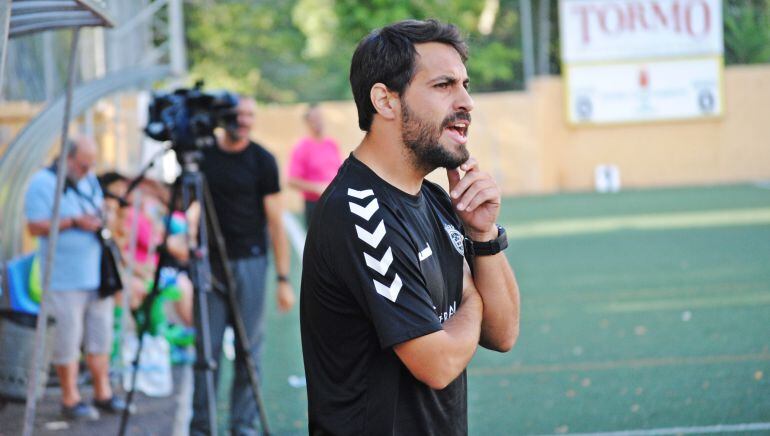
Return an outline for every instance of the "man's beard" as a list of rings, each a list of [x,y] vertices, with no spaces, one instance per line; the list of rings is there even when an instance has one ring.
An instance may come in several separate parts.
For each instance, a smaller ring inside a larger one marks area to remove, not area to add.
[[[429,121],[420,119],[409,107],[402,98],[402,139],[407,148],[411,153],[411,157],[416,168],[424,171],[430,172],[439,167],[450,168],[457,168],[469,158],[469,153],[465,145],[460,145],[458,153],[454,154],[446,148],[441,145],[439,141],[445,127],[453,124],[459,119],[470,120],[470,115],[466,112],[459,112],[447,117],[440,124],[434,124]]]
[[[227,128],[225,131],[226,135],[227,135],[229,140],[233,142],[237,142],[241,140],[242,136],[239,131],[240,130],[240,126],[234,126],[234,128]]]

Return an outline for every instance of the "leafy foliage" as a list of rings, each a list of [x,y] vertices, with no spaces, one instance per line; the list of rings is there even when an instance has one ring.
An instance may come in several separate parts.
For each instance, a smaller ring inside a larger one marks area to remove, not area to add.
[[[770,62],[770,0],[726,0],[724,7],[724,30],[726,63],[731,64],[746,64]]]
[[[474,91],[497,91],[523,88],[523,76],[519,0],[415,0],[409,1],[371,0],[186,0],[186,20],[189,55],[193,79],[205,78],[208,88],[225,88],[255,96],[261,101],[274,102],[314,101],[349,98],[348,73],[350,58],[357,42],[373,29],[406,18],[422,19],[431,17],[454,23],[468,39],[470,54],[468,69]],[[770,0],[724,0],[726,63],[770,62]],[[558,0],[549,0],[550,4],[549,73],[559,73]],[[488,32],[479,32],[481,16],[490,3],[495,5],[494,21]],[[542,2],[532,0],[535,32],[539,30],[537,19]]]
[[[254,96],[263,101],[290,102],[301,100],[315,100],[339,95],[343,88],[340,83],[327,79],[334,76],[337,59],[311,58],[305,49],[307,39],[294,23],[292,11],[294,6],[293,2],[253,1],[231,1],[189,3],[186,8],[187,41],[190,55],[192,79],[205,79],[208,88],[224,88]]]
[[[336,9],[344,34],[353,35],[359,40],[373,29],[378,28],[398,20],[410,18],[435,18],[452,23],[459,27],[468,39],[471,54],[468,63],[468,68],[473,89],[477,91],[487,91],[509,89],[521,86],[521,78],[518,73],[521,56],[519,47],[518,2],[514,0],[500,1],[496,22],[489,35],[482,35],[478,30],[480,17],[485,3],[481,1],[467,0],[426,0],[403,3],[394,3],[388,0],[337,0]]]
[[[433,17],[456,24],[468,38],[472,55],[468,67],[475,90],[492,90],[509,89],[521,86],[517,0],[501,0],[495,23],[489,35],[482,35],[477,29],[484,2],[473,0],[426,0],[407,2],[393,2],[389,0],[294,0],[290,1],[192,0],[186,4],[186,24],[192,79],[204,78],[209,88],[225,88],[254,96],[263,101],[286,102],[349,98],[348,71],[350,58],[357,42],[371,30],[401,19]]]

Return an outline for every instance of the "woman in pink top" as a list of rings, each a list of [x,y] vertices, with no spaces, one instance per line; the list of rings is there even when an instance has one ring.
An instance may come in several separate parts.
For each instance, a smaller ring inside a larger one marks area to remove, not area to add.
[[[342,162],[338,146],[334,140],[323,136],[324,125],[322,115],[319,106],[312,104],[304,116],[309,132],[309,136],[304,137],[294,146],[289,165],[289,177],[288,182],[289,186],[302,192],[305,200],[305,217],[306,225],[309,226],[314,207],[323,192],[335,176]]]

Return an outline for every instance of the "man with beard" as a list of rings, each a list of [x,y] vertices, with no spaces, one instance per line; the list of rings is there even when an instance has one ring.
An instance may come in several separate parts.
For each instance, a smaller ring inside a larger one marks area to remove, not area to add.
[[[277,280],[277,304],[280,311],[288,311],[294,303],[295,297],[288,279],[290,256],[288,241],[282,222],[282,212],[278,168],[274,157],[263,147],[249,139],[255,116],[256,103],[253,99],[241,97],[237,107],[237,126],[226,131],[215,147],[205,148],[200,170],[205,174],[212,196],[217,218],[221,227],[236,287],[234,291],[244,323],[250,347],[249,352],[259,368],[260,354],[264,333],[264,306],[268,240],[272,242]],[[236,347],[236,357],[230,404],[230,428],[233,435],[256,434],[257,407],[248,380],[247,366],[239,354],[240,347]],[[224,329],[232,322],[225,296],[215,292],[207,294],[210,335],[214,362],[218,362],[221,353]],[[196,371],[193,401],[193,415],[190,431],[192,435],[212,433],[208,427],[205,375],[202,371]],[[199,340],[197,353],[202,353]]]
[[[352,58],[350,79],[364,139],[345,162],[317,205],[305,246],[300,307],[301,332],[308,391],[310,433],[314,435],[403,434],[467,434],[467,395],[465,369],[479,344],[497,351],[509,351],[517,340],[519,325],[519,291],[512,271],[502,251],[507,245],[504,229],[496,224],[500,205],[500,192],[494,180],[481,170],[466,148],[473,102],[467,91],[466,48],[455,27],[434,21],[405,20],[374,31],[360,42]],[[446,169],[451,196],[423,177],[440,166]]]

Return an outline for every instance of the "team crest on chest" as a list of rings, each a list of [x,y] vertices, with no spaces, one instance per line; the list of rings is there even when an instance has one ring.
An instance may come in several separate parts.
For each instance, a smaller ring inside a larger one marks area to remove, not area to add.
[[[448,235],[453,245],[456,250],[460,255],[464,256],[464,238],[462,234],[450,224],[445,224],[444,228]]]

